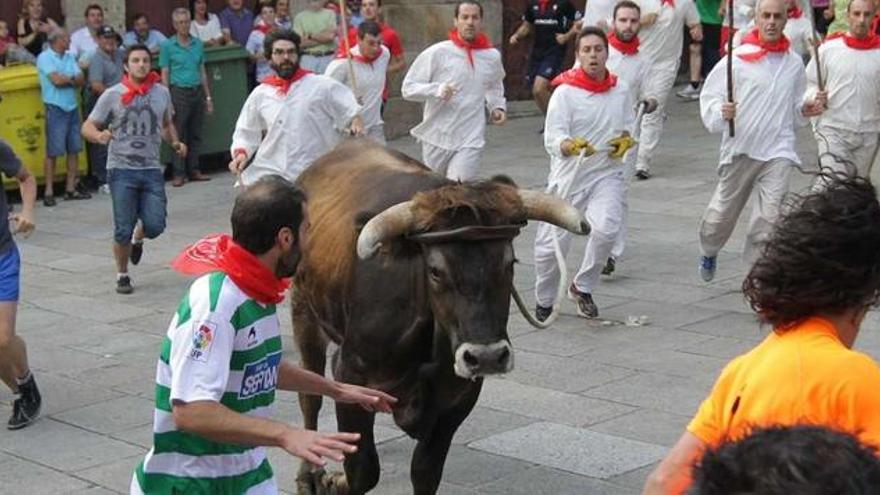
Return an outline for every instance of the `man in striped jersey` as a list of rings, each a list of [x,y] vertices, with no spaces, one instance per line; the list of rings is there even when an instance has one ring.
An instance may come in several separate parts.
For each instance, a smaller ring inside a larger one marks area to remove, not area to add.
[[[155,444],[133,474],[131,493],[275,494],[278,490],[264,447],[277,446],[316,465],[324,465],[323,457],[341,461],[344,455],[354,452],[360,435],[351,433],[321,433],[298,428],[271,419],[276,389],[326,395],[339,402],[356,403],[371,411],[390,412],[395,399],[379,391],[328,380],[283,360],[276,307],[281,300],[300,259],[300,244],[308,228],[303,192],[277,174],[263,177],[237,197],[232,214],[233,236],[219,235],[208,237],[185,250],[173,263],[178,272],[204,274],[194,282],[183,299],[164,339],[157,371],[153,435]]]

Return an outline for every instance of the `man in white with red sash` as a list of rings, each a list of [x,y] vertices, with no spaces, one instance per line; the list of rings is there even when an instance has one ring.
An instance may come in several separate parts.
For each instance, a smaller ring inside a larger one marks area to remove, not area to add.
[[[848,33],[834,33],[819,48],[822,73],[828,93],[828,109],[815,119],[814,132],[818,145],[820,164],[834,172],[868,177],[877,148],[880,129],[880,37],[869,30],[876,10],[872,0],[851,0],[847,10],[849,29]],[[814,59],[805,70],[809,84],[808,97],[817,91],[817,75]]]
[[[569,289],[569,296],[576,301],[578,315],[589,318],[598,317],[598,308],[591,297],[621,226],[624,209],[625,173],[622,158],[634,142],[628,132],[634,121],[634,104],[628,85],[607,69],[608,44],[604,31],[591,25],[581,31],[575,45],[581,66],[562,73],[552,83],[556,88],[550,100],[546,118],[544,139],[551,161],[548,189],[584,211],[592,229],[581,266]],[[554,255],[554,237],[558,237],[563,253],[568,252],[571,236],[545,223],[540,223],[535,241],[536,299],[536,318],[542,321],[549,317],[556,297],[560,274]]]
[[[708,131],[722,134],[718,183],[701,221],[699,232],[701,249],[700,276],[707,282],[714,278],[717,255],[728,239],[753,189],[757,187],[758,198],[751,215],[743,257],[748,263],[758,252],[758,247],[768,236],[779,213],[780,204],[787,190],[791,169],[801,164],[795,150],[795,128],[807,124],[807,118],[818,115],[823,111],[827,98],[824,92],[817,93],[814,99],[803,101],[807,83],[801,59],[790,48],[790,41],[783,35],[787,9],[784,0],[760,0],[756,12],[756,28],[743,37],[743,44],[734,50],[733,65],[735,103],[728,102],[726,81],[727,59],[722,59],[708,75],[700,97],[701,118]],[[729,135],[729,121],[735,122],[735,138]]]
[[[318,158],[333,149],[342,138],[341,130],[358,135],[363,135],[362,109],[350,89],[328,76],[314,74],[299,68],[300,36],[291,31],[278,30],[267,35],[265,54],[277,76],[269,76],[250,94],[241,111],[232,137],[230,170],[239,176],[238,185],[248,185],[265,175],[277,174],[292,182]]]
[[[813,29],[812,22],[808,16],[799,5],[800,0],[787,0],[787,19],[784,33],[791,43],[791,47],[796,53],[802,57],[805,63],[809,60],[812,54],[813,38]],[[751,20],[744,30],[737,31],[734,37],[734,46],[739,46],[742,42],[742,36],[750,31],[754,28],[754,22]]]
[[[390,50],[381,44],[381,28],[377,22],[366,20],[357,27],[357,45],[351,47],[351,68],[343,44],[336,59],[330,63],[325,71],[325,75],[334,79],[351,88],[358,100],[363,106],[363,118],[366,136],[383,145],[386,144],[381,109],[383,101],[383,94],[386,83],[386,76],[391,57]],[[350,80],[353,71],[354,81]]]
[[[406,100],[424,102],[423,121],[411,130],[411,134],[422,144],[423,162],[436,172],[454,180],[469,180],[476,176],[485,143],[484,137],[486,121],[484,108],[488,109],[491,123],[501,126],[506,120],[506,103],[503,84],[505,74],[500,54],[482,32],[483,7],[477,1],[461,1],[455,7],[455,28],[449,33],[449,40],[437,43],[427,48],[415,59],[402,84],[402,95]]]
[[[657,111],[645,116],[642,122],[636,168],[636,179],[645,180],[651,176],[650,167],[661,138],[666,117],[665,106],[678,72],[682,51],[684,26],[689,27],[692,40],[702,41],[702,29],[697,11],[693,0],[638,0],[641,7],[640,51],[645,60],[649,61],[650,68],[646,82],[649,94],[655,95],[658,102]]]

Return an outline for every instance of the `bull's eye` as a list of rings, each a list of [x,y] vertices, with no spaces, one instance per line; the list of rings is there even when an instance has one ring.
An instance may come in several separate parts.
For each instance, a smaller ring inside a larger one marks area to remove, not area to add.
[[[442,273],[439,268],[435,267],[429,267],[429,274],[432,280],[436,282],[440,281],[442,277]]]

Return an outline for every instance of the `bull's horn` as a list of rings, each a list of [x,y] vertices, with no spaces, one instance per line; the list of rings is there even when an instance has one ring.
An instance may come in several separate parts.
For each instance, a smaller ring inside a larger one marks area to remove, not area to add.
[[[400,236],[410,230],[414,222],[414,217],[411,207],[411,200],[390,207],[380,213],[369,220],[360,232],[357,242],[357,253],[360,259],[367,259],[373,256],[387,240]]]
[[[569,203],[556,196],[542,192],[526,190],[519,190],[519,194],[527,213],[527,219],[543,221],[565,229],[575,234],[586,235],[590,233],[590,227],[583,214]]]

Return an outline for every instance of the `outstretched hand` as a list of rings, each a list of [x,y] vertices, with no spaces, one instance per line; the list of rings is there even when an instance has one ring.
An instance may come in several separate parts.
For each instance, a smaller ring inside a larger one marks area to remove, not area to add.
[[[336,401],[342,403],[358,404],[364,409],[371,412],[376,412],[391,413],[393,405],[397,402],[397,399],[381,391],[365,387],[343,383],[338,383],[339,391],[332,397]]]
[[[289,453],[306,461],[318,466],[324,466],[327,462],[323,459],[330,459],[340,462],[344,460],[344,455],[353,453],[357,451],[356,443],[360,440],[360,433],[325,433],[302,429],[290,428],[283,436],[280,447]]]

